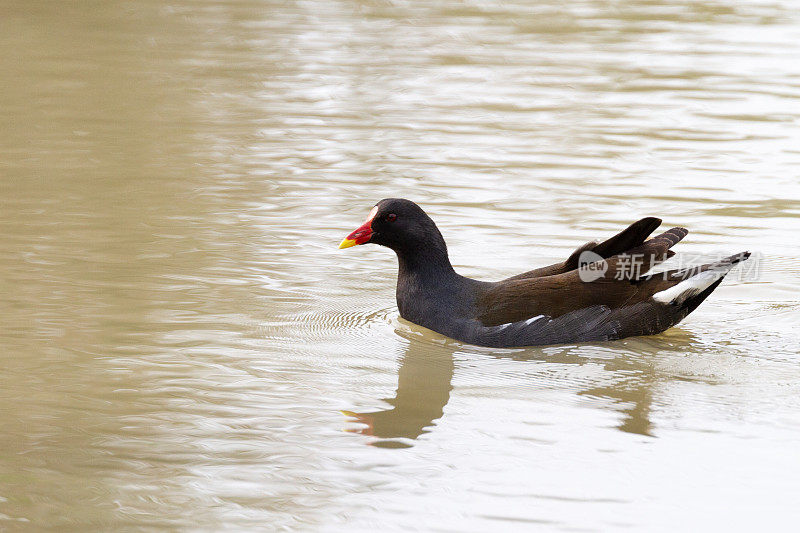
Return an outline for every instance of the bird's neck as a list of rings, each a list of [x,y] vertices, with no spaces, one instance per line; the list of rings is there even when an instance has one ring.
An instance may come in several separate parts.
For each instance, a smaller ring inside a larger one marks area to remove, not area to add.
[[[399,280],[403,279],[427,286],[434,286],[454,278],[457,276],[450,262],[446,246],[443,241],[439,242],[427,243],[418,247],[408,248],[396,250],[399,266]]]
[[[442,241],[440,246],[427,242],[424,248],[413,250],[396,250],[398,256],[399,266],[396,295],[398,308],[402,317],[425,327],[433,327],[434,323],[430,322],[447,310],[451,310],[456,302],[460,300],[463,278],[456,273],[449,260],[446,247]]]

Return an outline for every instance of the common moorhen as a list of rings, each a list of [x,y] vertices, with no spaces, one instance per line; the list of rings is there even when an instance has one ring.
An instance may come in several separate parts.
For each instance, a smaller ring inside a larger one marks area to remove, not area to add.
[[[733,265],[750,257],[746,252],[694,268],[647,274],[652,267],[674,255],[670,248],[688,234],[686,228],[676,227],[650,239],[645,240],[662,222],[656,217],[643,218],[604,242],[591,242],[580,247],[563,262],[529,271],[497,282],[482,282],[459,275],[451,265],[444,239],[432,219],[414,202],[404,199],[383,199],[374,206],[363,225],[346,237],[338,248],[370,243],[382,245],[395,250],[399,263],[396,297],[400,315],[407,320],[463,342],[492,347],[510,347],[608,340],[659,333],[680,322],[716,289]]]

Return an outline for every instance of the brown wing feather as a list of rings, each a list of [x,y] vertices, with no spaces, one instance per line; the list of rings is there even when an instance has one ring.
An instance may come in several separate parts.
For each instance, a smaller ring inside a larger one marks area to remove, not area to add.
[[[601,305],[614,309],[642,303],[655,293],[676,284],[681,280],[654,276],[645,279],[639,276],[668,257],[669,249],[682,239],[689,232],[683,228],[673,228],[632,248],[605,260],[606,268],[603,276],[591,282],[583,282],[578,270],[547,276],[531,278],[510,278],[494,284],[478,298],[479,319],[484,325],[491,326],[520,321],[539,315],[555,317],[590,306]]]
[[[608,258],[614,255],[622,253],[634,247],[641,245],[645,240],[661,223],[661,219],[653,217],[646,217],[634,223],[616,235],[600,243],[594,242],[587,243],[575,250],[565,261],[544,267],[539,268],[508,278],[504,281],[534,278],[562,274],[578,268],[581,254],[586,251],[591,251],[604,258]]]
[[[675,227],[650,239],[639,245],[624,252],[611,257],[607,260],[608,266],[606,273],[606,278],[610,275],[615,278],[622,278],[630,281],[637,279],[657,265],[675,254],[670,252],[670,248],[682,240],[688,233],[687,228]]]
[[[605,258],[607,258],[622,253],[634,247],[641,245],[645,240],[661,223],[661,219],[653,217],[646,217],[632,224],[627,228],[615,236],[597,245],[592,251]]]

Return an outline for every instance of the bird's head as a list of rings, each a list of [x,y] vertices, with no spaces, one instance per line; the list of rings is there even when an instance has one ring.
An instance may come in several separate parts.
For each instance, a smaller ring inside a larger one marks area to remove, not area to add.
[[[404,199],[389,198],[381,200],[373,207],[364,223],[345,238],[339,245],[339,249],[370,243],[386,246],[398,252],[403,251],[410,251],[434,245],[444,244],[441,235],[432,219],[414,202]]]

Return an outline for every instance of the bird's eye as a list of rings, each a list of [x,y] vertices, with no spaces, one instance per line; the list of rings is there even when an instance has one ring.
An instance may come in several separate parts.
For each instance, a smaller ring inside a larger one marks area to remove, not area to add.
[[[392,222],[396,221],[397,217],[397,215],[393,213],[389,213],[391,214],[387,214],[386,217],[385,217],[388,222]]]

